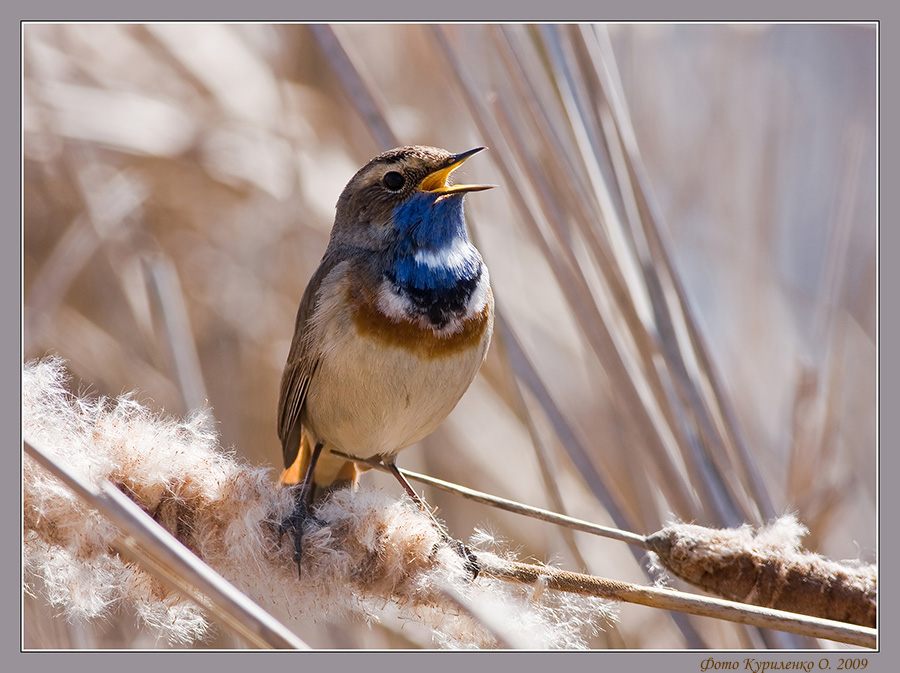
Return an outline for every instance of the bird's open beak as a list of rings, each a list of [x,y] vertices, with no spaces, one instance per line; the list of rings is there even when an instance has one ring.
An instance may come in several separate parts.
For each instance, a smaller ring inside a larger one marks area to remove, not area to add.
[[[432,173],[423,179],[419,186],[419,191],[434,192],[444,194],[469,192],[487,190],[497,185],[468,185],[462,184],[448,185],[447,181],[451,173],[473,155],[486,148],[478,147],[473,149],[451,156],[448,165]]]

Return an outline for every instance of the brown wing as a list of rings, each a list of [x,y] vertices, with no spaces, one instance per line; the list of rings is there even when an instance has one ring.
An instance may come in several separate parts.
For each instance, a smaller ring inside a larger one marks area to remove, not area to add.
[[[309,343],[307,332],[310,327],[310,320],[318,299],[321,282],[338,262],[326,256],[306,287],[296,316],[295,329],[290,350],[282,376],[278,408],[278,434],[281,441],[285,468],[290,468],[296,459],[300,448],[301,432],[301,413],[309,386],[318,362],[318,349]]]

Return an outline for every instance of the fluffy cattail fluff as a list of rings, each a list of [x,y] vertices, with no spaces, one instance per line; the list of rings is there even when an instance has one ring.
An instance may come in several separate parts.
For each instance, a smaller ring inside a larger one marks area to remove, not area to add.
[[[801,538],[807,531],[793,515],[785,515],[756,532],[749,525],[733,529],[713,529],[681,523],[671,525],[649,537],[647,543],[661,566],[680,578],[705,590],[731,600],[870,627],[876,627],[877,599],[877,575],[875,566],[856,562],[836,562],[801,549]]]
[[[88,481],[110,480],[208,564],[261,605],[289,623],[292,616],[311,613],[321,620],[400,618],[427,626],[435,644],[445,647],[476,648],[497,646],[493,637],[459,609],[440,588],[448,584],[501,620],[533,648],[583,648],[585,637],[599,618],[609,618],[608,601],[546,593],[536,601],[531,590],[484,576],[470,582],[459,555],[444,545],[429,520],[410,503],[373,490],[338,491],[314,511],[328,525],[304,536],[303,577],[298,582],[291,535],[279,536],[278,525],[293,507],[293,492],[277,486],[269,470],[246,465],[220,449],[207,414],[198,413],[183,421],[158,417],[127,395],[113,400],[73,396],[63,388],[65,373],[62,361],[52,358],[26,364],[23,379],[23,417],[25,438],[43,448],[53,459]],[[118,606],[131,605],[144,622],[174,643],[187,643],[206,635],[209,622],[197,606],[110,550],[116,529],[33,461],[24,459],[24,556],[27,591],[43,596],[72,620],[106,617]]]

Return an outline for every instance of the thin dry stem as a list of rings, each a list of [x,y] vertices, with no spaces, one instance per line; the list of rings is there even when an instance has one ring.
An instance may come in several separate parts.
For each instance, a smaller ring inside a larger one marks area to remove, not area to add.
[[[644,536],[617,529],[607,527],[581,520],[544,509],[535,507],[482,492],[429,476],[400,468],[399,471],[408,478],[461,496],[476,502],[489,505],[504,510],[573,529],[625,542],[649,550]],[[347,458],[385,472],[391,471],[377,460],[355,458],[346,454],[335,452]]]

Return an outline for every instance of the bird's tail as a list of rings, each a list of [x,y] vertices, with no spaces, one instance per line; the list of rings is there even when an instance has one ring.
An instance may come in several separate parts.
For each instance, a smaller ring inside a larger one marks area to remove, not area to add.
[[[320,490],[348,486],[355,487],[362,471],[354,461],[349,461],[324,451],[319,458],[313,474],[313,483]],[[293,464],[281,473],[280,482],[285,485],[293,485],[301,482],[306,474],[312,453],[311,447],[307,435],[303,431],[297,456]]]

